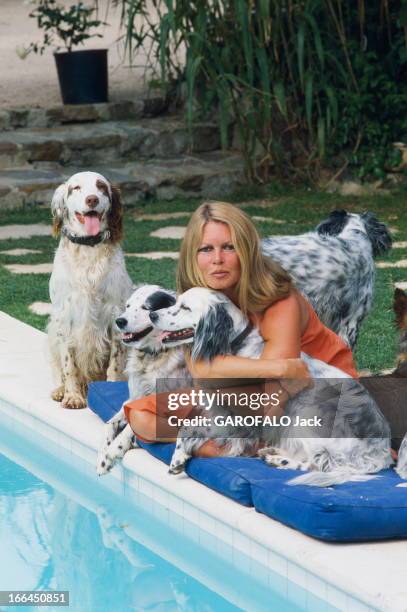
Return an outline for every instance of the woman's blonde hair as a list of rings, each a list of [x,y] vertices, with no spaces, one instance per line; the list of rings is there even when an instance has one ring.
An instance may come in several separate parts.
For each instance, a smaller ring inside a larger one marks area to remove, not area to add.
[[[262,312],[269,306],[280,299],[288,296],[292,288],[292,282],[288,273],[277,263],[262,254],[260,247],[260,237],[250,217],[237,207],[229,203],[221,202],[205,202],[196,209],[190,220],[181,246],[179,262],[177,272],[177,291],[181,293],[195,286],[207,287],[197,263],[197,255],[202,239],[205,224],[211,221],[219,222],[227,224],[231,233],[232,242],[240,261],[241,269],[241,276],[236,288],[239,308],[246,314]]]

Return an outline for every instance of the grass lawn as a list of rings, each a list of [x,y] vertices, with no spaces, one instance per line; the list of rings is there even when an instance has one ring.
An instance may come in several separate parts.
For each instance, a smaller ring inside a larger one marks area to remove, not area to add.
[[[400,188],[387,196],[346,197],[277,184],[261,189],[254,189],[232,195],[228,200],[248,204],[245,209],[249,214],[270,218],[270,220],[256,222],[262,236],[281,234],[297,234],[311,229],[333,209],[344,208],[353,212],[373,211],[385,222],[395,229],[394,241],[407,241],[407,217],[404,213],[407,206],[407,187]],[[49,302],[48,290],[49,274],[14,275],[4,268],[4,264],[19,263],[31,264],[52,262],[56,241],[50,237],[33,237],[28,239],[0,240],[0,251],[17,248],[38,249],[40,253],[21,256],[12,256],[0,253],[0,310],[40,329],[45,329],[48,317],[32,314],[27,307],[34,301]],[[407,268],[377,269],[375,297],[373,310],[363,323],[356,352],[357,365],[359,369],[366,368],[376,372],[394,365],[397,342],[393,320],[392,299],[395,281],[407,281]],[[186,225],[189,217],[156,221],[138,221],[134,218],[139,214],[181,211],[193,211],[200,202],[199,200],[178,199],[171,202],[164,201],[150,202],[127,210],[125,214],[125,233],[124,248],[126,253],[153,251],[178,251],[179,240],[152,238],[149,233],[161,227]],[[134,282],[157,283],[174,288],[176,261],[170,259],[152,260],[128,257],[126,261],[129,273]],[[49,208],[27,208],[19,211],[0,211],[0,225],[27,223],[51,222]],[[407,259],[407,248],[393,250],[381,261],[395,261]]]

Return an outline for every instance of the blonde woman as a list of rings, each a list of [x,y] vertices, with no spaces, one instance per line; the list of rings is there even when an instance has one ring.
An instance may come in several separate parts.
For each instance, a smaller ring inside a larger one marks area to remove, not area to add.
[[[200,205],[190,219],[181,248],[177,276],[177,290],[181,293],[193,287],[199,286],[221,291],[237,305],[258,329],[264,340],[264,348],[260,360],[230,355],[217,357],[211,362],[193,362],[187,357],[187,364],[193,378],[238,378],[295,379],[296,384],[287,388],[281,399],[280,409],[291,395],[308,385],[308,370],[300,358],[301,351],[340,369],[357,378],[351,350],[336,334],[321,323],[309,302],[296,289],[289,275],[279,265],[263,255],[260,248],[260,238],[252,221],[246,213],[229,203],[213,202]],[[129,405],[126,413],[132,429],[138,436],[154,442],[158,419],[165,418],[156,414],[156,405],[154,395],[133,402]],[[201,447],[200,452],[201,456],[217,456],[223,453],[212,440]],[[178,416],[183,419],[191,412],[189,407],[180,409]],[[276,389],[282,385],[276,381]]]

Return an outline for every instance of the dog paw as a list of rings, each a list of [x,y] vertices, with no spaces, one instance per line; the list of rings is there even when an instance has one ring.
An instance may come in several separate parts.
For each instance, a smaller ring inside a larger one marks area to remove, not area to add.
[[[288,458],[287,456],[276,454],[268,454],[264,456],[264,461],[270,466],[280,469],[299,470],[304,471],[309,469],[310,464],[299,461],[295,459]]]
[[[184,472],[185,468],[185,463],[177,463],[175,464],[170,466],[168,472],[168,473],[172,475],[176,475],[181,473]]]
[[[191,457],[184,453],[178,453],[177,455],[172,458],[171,463],[169,469],[169,473],[173,475],[179,474],[185,471],[185,467],[187,462],[190,458]]]
[[[74,392],[69,392],[64,395],[62,402],[62,407],[69,409],[81,409],[87,407],[87,402],[85,398],[81,394]]]
[[[101,476],[107,474],[111,469],[113,465],[109,460],[107,457],[105,457],[99,460],[98,459],[96,470],[98,476]]]
[[[263,460],[265,460],[267,456],[272,455],[277,455],[278,453],[277,449],[273,447],[264,447],[260,449],[259,449],[257,453],[258,457],[262,459]]]
[[[97,462],[96,471],[98,476],[104,475],[111,471],[119,457],[117,456],[113,456],[107,451],[104,456],[98,459]]]
[[[64,385],[62,385],[53,390],[51,394],[51,398],[55,401],[60,402],[62,401],[64,397],[65,391]]]

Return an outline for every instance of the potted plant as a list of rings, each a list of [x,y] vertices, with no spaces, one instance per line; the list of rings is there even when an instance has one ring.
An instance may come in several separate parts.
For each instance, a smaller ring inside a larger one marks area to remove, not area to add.
[[[38,27],[44,31],[43,43],[32,43],[25,51],[25,55],[31,52],[42,54],[48,46],[55,46],[54,54],[58,75],[61,94],[64,104],[80,104],[108,102],[108,78],[107,49],[87,50],[73,50],[74,47],[93,37],[103,37],[97,33],[90,33],[91,29],[107,24],[98,19],[93,14],[97,8],[88,6],[81,1],[66,8],[56,0],[34,0],[35,8],[30,12],[30,17],[36,18]],[[62,46],[65,50],[60,52]]]

